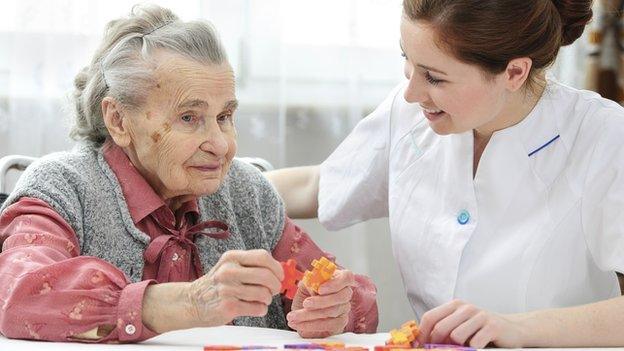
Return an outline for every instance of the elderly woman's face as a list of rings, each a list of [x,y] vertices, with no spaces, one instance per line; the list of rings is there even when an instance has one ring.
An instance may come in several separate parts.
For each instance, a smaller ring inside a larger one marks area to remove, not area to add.
[[[157,57],[157,84],[149,94],[148,100],[142,109],[133,113],[126,121],[132,145],[125,148],[134,164],[160,195],[166,199],[185,195],[198,196],[214,193],[220,185],[228,171],[237,148],[234,120],[234,112],[237,106],[234,75],[228,63],[217,65],[203,65],[177,55],[161,52]]]

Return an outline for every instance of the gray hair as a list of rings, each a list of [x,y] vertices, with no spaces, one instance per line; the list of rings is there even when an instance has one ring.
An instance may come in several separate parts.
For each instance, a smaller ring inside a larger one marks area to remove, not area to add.
[[[216,31],[210,23],[205,21],[182,22],[171,10],[154,5],[135,5],[128,17],[115,20],[108,23],[103,40],[89,65],[82,69],[75,78],[74,85],[73,102],[75,106],[75,114],[70,136],[76,140],[85,140],[101,145],[109,135],[102,116],[101,101],[109,95],[128,108],[138,108],[145,102],[148,93],[157,83],[154,74],[154,66],[150,64],[150,57],[156,49],[164,49],[170,52],[179,54],[202,64],[220,64],[228,60]]]

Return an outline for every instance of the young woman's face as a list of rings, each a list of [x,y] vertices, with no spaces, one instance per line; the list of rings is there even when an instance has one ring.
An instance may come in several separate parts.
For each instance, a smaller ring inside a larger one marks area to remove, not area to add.
[[[412,21],[404,17],[401,24],[401,45],[405,59],[405,75],[409,83],[404,95],[407,102],[420,104],[431,127],[435,132],[442,135],[465,132],[474,129],[486,127],[490,124],[494,124],[504,108],[508,96],[504,83],[502,74],[487,78],[484,73],[479,67],[461,62],[438,47],[434,30],[425,22]]]

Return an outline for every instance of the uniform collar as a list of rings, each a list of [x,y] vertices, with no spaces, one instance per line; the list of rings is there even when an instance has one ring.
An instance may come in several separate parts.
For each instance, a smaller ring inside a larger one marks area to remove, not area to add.
[[[495,133],[497,137],[513,138],[520,142],[523,148],[523,156],[529,158],[535,157],[555,143],[560,142],[560,132],[557,123],[557,117],[552,112],[557,110],[555,105],[558,83],[549,78],[545,89],[537,103],[532,110],[522,121],[515,125]]]
[[[565,150],[561,146],[557,117],[553,112],[559,110],[555,107],[557,103],[557,85],[548,81],[546,89],[531,112],[518,124],[494,133],[483,154],[474,181],[475,190],[480,206],[480,210],[490,214],[502,213],[520,193],[530,191],[524,188],[529,183],[532,189],[547,187],[556,177],[565,158]],[[472,133],[465,133],[465,146],[472,145]],[[472,153],[472,148],[468,148],[468,153]],[[535,176],[532,181],[526,178]]]

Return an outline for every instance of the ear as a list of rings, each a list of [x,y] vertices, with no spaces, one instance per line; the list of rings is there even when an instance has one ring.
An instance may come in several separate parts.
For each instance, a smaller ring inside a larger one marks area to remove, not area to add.
[[[532,65],[532,59],[525,57],[513,59],[509,62],[504,74],[506,82],[507,89],[514,92],[518,90],[523,87],[525,83],[528,79],[531,71]]]
[[[123,113],[121,108],[121,104],[111,97],[106,97],[101,101],[101,106],[103,118],[105,125],[115,144],[121,147],[126,147],[130,145],[131,139],[128,129],[124,122]]]

